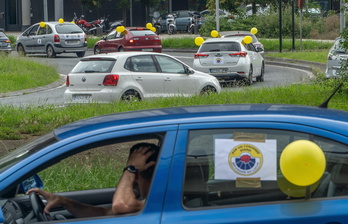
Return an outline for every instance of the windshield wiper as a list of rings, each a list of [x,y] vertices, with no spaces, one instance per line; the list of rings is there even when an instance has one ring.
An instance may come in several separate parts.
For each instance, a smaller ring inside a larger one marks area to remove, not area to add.
[[[96,73],[100,71],[90,70],[86,70],[83,72],[88,73]]]

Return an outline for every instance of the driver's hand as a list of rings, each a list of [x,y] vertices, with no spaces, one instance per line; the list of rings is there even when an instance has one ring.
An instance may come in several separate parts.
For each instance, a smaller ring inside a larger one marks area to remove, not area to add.
[[[50,209],[58,206],[63,204],[64,202],[64,197],[62,197],[58,195],[53,194],[42,190],[38,188],[33,188],[35,189],[31,189],[27,192],[25,193],[28,195],[33,192],[35,192],[41,195],[46,198],[47,202],[46,207],[45,205],[44,212],[47,214],[49,214]]]
[[[156,151],[152,150],[149,150],[149,147],[139,147],[139,148],[134,150],[133,152],[129,157],[127,162],[127,166],[130,165],[132,165],[136,167],[139,171],[140,172],[146,170],[150,167],[156,164],[154,163],[156,162],[152,161],[146,164],[146,160]]]

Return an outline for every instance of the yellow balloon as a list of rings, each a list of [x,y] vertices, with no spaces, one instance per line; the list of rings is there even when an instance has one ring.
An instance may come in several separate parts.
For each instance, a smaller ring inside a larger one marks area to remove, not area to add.
[[[64,23],[64,19],[61,18],[57,21],[60,23]]]
[[[72,20],[71,23],[75,24],[74,20],[73,22]]]
[[[201,37],[196,37],[194,41],[196,45],[200,46],[204,41],[205,40]]]
[[[215,38],[216,36],[217,38],[219,34],[218,31],[214,30],[212,31],[211,32],[211,36]]]
[[[151,29],[151,27],[153,27],[151,23],[147,23],[146,26],[147,29]]]
[[[151,27],[150,30],[155,33],[156,33],[156,28],[155,27]]]
[[[245,36],[243,40],[245,44],[250,44],[252,41],[252,37],[250,36]]]
[[[123,26],[118,26],[116,29],[117,32],[124,32],[125,31],[125,27]]]
[[[46,23],[45,25],[45,22],[40,22],[40,27],[45,27]]]
[[[307,186],[311,185],[315,183],[321,178],[325,171],[326,165],[326,161],[324,153],[318,145],[310,141],[306,140],[299,140],[293,142],[286,146],[282,153],[280,157],[280,168],[285,178],[290,182],[295,185],[300,186]]]
[[[255,35],[255,34],[259,33],[258,32],[257,28],[253,27],[250,32]]]

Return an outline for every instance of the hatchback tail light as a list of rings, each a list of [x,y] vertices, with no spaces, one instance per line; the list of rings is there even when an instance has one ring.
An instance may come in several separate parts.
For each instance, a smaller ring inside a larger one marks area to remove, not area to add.
[[[60,42],[60,38],[59,35],[54,35],[54,41],[55,43],[59,43]]]
[[[66,86],[68,87],[70,84],[70,80],[68,75],[66,78]]]
[[[104,86],[116,86],[118,84],[119,76],[120,75],[110,74],[108,76],[107,74],[104,78],[103,83]]]
[[[209,56],[210,55],[206,54],[197,53],[194,55],[194,59],[201,58],[205,58]]]
[[[247,52],[242,51],[240,52],[228,54],[231,56],[239,56],[246,57],[247,56]]]
[[[86,45],[87,43],[87,36],[88,35],[84,34],[84,38]]]
[[[9,40],[4,41],[7,43],[11,43],[11,41]]]

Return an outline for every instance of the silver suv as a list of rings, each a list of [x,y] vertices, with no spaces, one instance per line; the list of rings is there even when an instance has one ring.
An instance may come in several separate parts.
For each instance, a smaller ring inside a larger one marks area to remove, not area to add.
[[[87,48],[87,42],[86,35],[80,27],[72,23],[68,22],[61,23],[57,22],[47,22],[43,23],[37,23],[31,26],[22,33],[17,39],[16,45],[16,49],[19,54],[24,55],[28,53],[46,53],[48,57],[54,57],[58,54],[63,53],[75,53],[79,57],[83,57]]]

